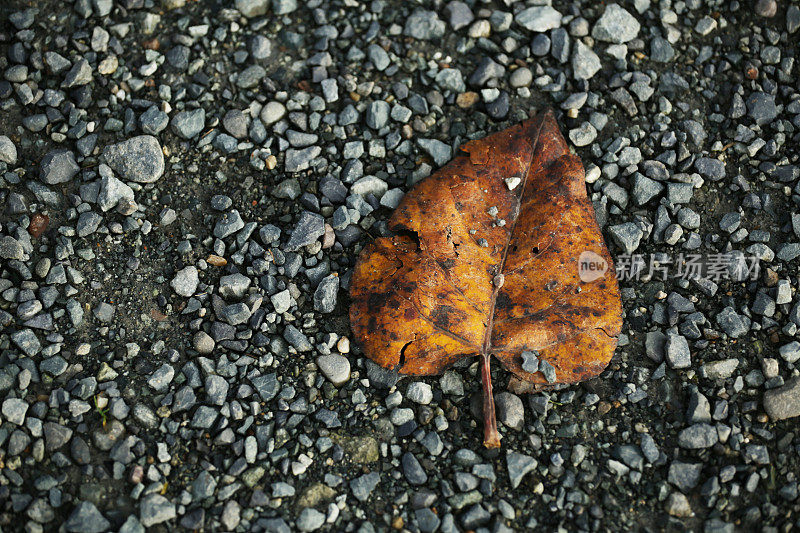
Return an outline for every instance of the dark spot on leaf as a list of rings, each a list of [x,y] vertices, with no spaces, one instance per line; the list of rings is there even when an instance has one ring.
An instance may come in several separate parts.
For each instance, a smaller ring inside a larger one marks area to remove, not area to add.
[[[369,308],[377,308],[383,304],[387,298],[387,294],[383,293],[373,293],[368,296],[367,304]]]
[[[451,258],[449,258],[442,261],[438,261],[438,262],[443,269],[448,270],[454,267],[455,265],[455,260]]]
[[[454,309],[452,306],[446,305],[441,305],[436,308],[432,313],[431,318],[435,325],[443,329],[447,329],[450,324],[450,316]]]
[[[508,294],[504,292],[499,292],[496,299],[496,309],[506,309],[512,307],[513,303]]]

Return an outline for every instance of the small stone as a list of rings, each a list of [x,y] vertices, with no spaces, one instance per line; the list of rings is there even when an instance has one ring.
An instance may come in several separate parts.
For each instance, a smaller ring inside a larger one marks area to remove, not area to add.
[[[11,337],[12,342],[25,354],[32,357],[40,352],[42,347],[41,344],[36,335],[31,329],[21,329],[12,334]]]
[[[349,381],[351,368],[349,360],[343,356],[338,354],[320,355],[316,360],[317,365],[324,376],[336,386],[341,386]]]
[[[71,438],[73,434],[72,429],[65,427],[53,422],[45,422],[42,427],[44,435],[46,450],[52,452],[64,446]]]
[[[764,393],[763,403],[765,410],[771,419],[777,421],[796,417],[800,416],[800,377],[795,377],[790,379],[781,387],[769,390]]]
[[[725,166],[723,162],[714,158],[700,157],[695,162],[695,167],[701,175],[714,181],[722,180],[725,176]]]
[[[79,237],[85,237],[95,232],[98,228],[102,221],[102,217],[98,214],[92,211],[87,211],[80,215],[76,224],[76,232]]]
[[[8,398],[2,402],[2,414],[6,421],[7,421],[18,426],[22,426],[25,420],[25,416],[29,406],[25,401],[17,398]]]
[[[557,377],[555,369],[551,363],[547,361],[540,359],[539,362],[539,371],[542,372],[543,376],[548,383],[556,383]]]
[[[599,58],[595,52],[584,44],[581,40],[576,40],[573,49],[571,64],[573,71],[573,75],[576,80],[587,80],[592,78],[601,68],[601,63]]]
[[[134,192],[132,188],[115,177],[110,167],[104,164],[100,164],[98,169],[101,177],[100,186],[97,198],[97,202],[102,211],[106,212],[116,207],[122,201],[126,201],[133,202],[135,198]]]
[[[699,481],[701,472],[703,467],[703,463],[688,463],[677,460],[671,463],[668,472],[668,481],[677,487],[682,491],[687,492],[694,488]]]
[[[273,399],[277,394],[280,388],[280,386],[277,380],[277,373],[270,373],[255,378],[251,378],[251,382],[259,395],[263,401],[267,402]]]
[[[730,306],[726,306],[721,312],[716,315],[715,319],[717,323],[730,338],[738,338],[744,335],[749,331],[750,321],[746,316],[740,315]]]
[[[314,243],[317,239],[325,234],[325,221],[323,217],[315,213],[304,211],[301,215],[291,234],[288,242],[286,246],[286,250],[291,252],[296,251],[305,246]]]
[[[448,3],[444,11],[453,30],[459,30],[469,25],[475,18],[469,6],[464,2],[453,0]]]
[[[459,374],[453,371],[447,371],[442,376],[439,381],[443,393],[448,395],[461,396],[464,394],[464,386],[463,381],[459,375]]]
[[[106,302],[100,302],[93,310],[93,315],[101,322],[106,323],[110,323],[115,313],[115,307],[110,304]]]
[[[180,137],[187,140],[191,139],[200,133],[205,126],[205,111],[201,107],[193,110],[182,111],[174,115],[171,121],[171,125],[174,132]]]
[[[378,130],[384,127],[388,122],[391,108],[389,104],[381,99],[370,103],[367,108],[365,115],[366,125],[373,129]]]
[[[664,186],[656,181],[649,178],[637,172],[634,177],[632,194],[636,205],[640,206],[644,205],[664,191]]]
[[[238,300],[244,297],[251,283],[251,279],[241,273],[237,273],[221,277],[219,283],[219,294],[226,300]]]
[[[193,346],[196,351],[201,354],[205,355],[209,354],[213,352],[215,346],[215,342],[213,338],[205,332],[201,330],[196,333],[193,338]]]
[[[235,531],[241,520],[241,506],[234,500],[229,500],[224,506],[220,521],[227,531]]]
[[[157,135],[167,128],[169,121],[169,117],[166,113],[162,111],[156,106],[152,106],[139,117],[139,122],[143,132],[149,135]]]
[[[143,499],[140,505],[140,521],[143,526],[148,528],[154,525],[162,523],[176,518],[176,506],[160,494],[150,494]]]
[[[695,32],[696,32],[702,36],[705,36],[712,32],[717,27],[718,23],[715,19],[707,15],[698,21],[694,28]]]
[[[244,112],[238,109],[232,109],[225,113],[222,122],[223,126],[226,132],[238,140],[241,140],[246,138],[248,134],[248,128],[250,123],[249,116]]]
[[[777,13],[777,0],[757,0],[755,6],[755,10],[756,14],[762,17],[769,18],[774,17]]]
[[[406,396],[409,400],[422,405],[429,405],[433,399],[433,393],[430,385],[426,383],[417,381],[410,384],[409,385],[406,392]]]
[[[224,239],[244,228],[245,224],[240,215],[238,210],[234,209],[222,215],[216,222],[213,232],[214,236],[219,239]]]
[[[90,65],[86,59],[81,58],[74,63],[72,67],[67,73],[62,84],[62,88],[70,88],[85,85],[92,81],[92,70]]]
[[[536,6],[530,7],[518,13],[515,18],[516,22],[531,32],[546,32],[560,26],[562,19],[562,14],[550,6],[547,5],[543,6]]]
[[[513,177],[505,178],[505,180],[506,184],[509,190],[514,190],[521,182],[521,178],[517,176],[511,176]]]
[[[650,59],[659,63],[669,63],[674,59],[675,53],[674,49],[668,40],[656,35],[651,41],[650,46]]]
[[[509,451],[506,457],[507,468],[512,489],[516,489],[520,484],[523,478],[537,467],[538,462],[535,458],[527,455],[521,454],[517,452]]]
[[[367,56],[370,61],[377,70],[382,72],[391,65],[391,60],[385,49],[376,44],[371,44],[367,49]]]
[[[638,247],[643,236],[642,230],[635,224],[631,222],[627,222],[609,227],[609,232],[611,235],[613,241],[627,254],[632,254]]]
[[[666,360],[671,368],[678,369],[689,368],[691,365],[691,356],[688,342],[684,336],[668,333],[665,346],[665,354]]]
[[[75,507],[70,515],[64,524],[65,531],[76,533],[101,533],[108,530],[112,525],[99,511],[92,502],[84,501],[80,501]]]
[[[775,96],[762,92],[755,92],[747,98],[746,104],[748,111],[748,115],[760,125],[768,124],[777,117],[779,112],[775,100]]]
[[[417,144],[427,153],[431,156],[437,166],[441,166],[447,163],[451,159],[452,155],[450,146],[436,139],[429,139],[421,138],[417,140]]]
[[[259,83],[266,77],[266,69],[260,65],[256,64],[248,67],[241,71],[236,78],[236,85],[242,89],[254,89],[258,87]]]
[[[690,504],[686,496],[679,492],[674,492],[669,495],[665,504],[665,511],[672,516],[683,518],[687,518],[694,515]]]
[[[775,303],[778,305],[784,304],[791,303],[792,299],[791,283],[788,279],[783,279],[778,281],[776,292]]]
[[[643,433],[640,442],[640,448],[645,459],[651,464],[656,462],[660,456],[660,451],[652,436],[646,433]]]
[[[206,377],[204,386],[208,402],[213,405],[222,406],[226,401],[229,388],[229,385],[225,378],[218,375],[212,374]]]
[[[490,37],[491,33],[491,25],[489,21],[484,19],[482,19],[473,23],[470,27],[468,31],[468,36],[474,39],[486,38]]]
[[[406,452],[402,457],[402,464],[403,472],[406,478],[411,485],[421,485],[427,482],[428,476],[416,457],[411,452]]]
[[[626,43],[637,37],[640,29],[640,24],[636,18],[626,10],[617,4],[608,4],[602,15],[595,25],[592,30],[592,36],[597,40],[614,43]]]
[[[299,531],[306,532],[314,531],[320,528],[324,524],[326,516],[322,513],[311,507],[306,507],[300,514],[297,520],[296,524]]]
[[[285,15],[289,13],[294,12],[298,7],[297,0],[272,0],[272,8],[273,12],[277,15]]]
[[[25,256],[25,251],[21,243],[17,240],[10,236],[7,235],[0,237],[0,258],[10,260],[22,260]]]
[[[450,91],[457,94],[463,93],[466,89],[466,86],[461,73],[458,69],[446,68],[438,72],[434,80],[440,88],[446,91]]]
[[[380,474],[376,472],[372,472],[353,479],[350,483],[350,489],[357,500],[364,502],[368,500],[370,495],[377,485],[380,480]]]
[[[726,379],[732,376],[739,364],[738,359],[734,358],[725,359],[706,363],[701,367],[701,374],[708,379]]]
[[[522,400],[516,395],[509,392],[502,392],[495,395],[495,401],[497,408],[497,419],[505,426],[516,431],[520,431],[524,423],[524,408]]]
[[[187,298],[193,296],[199,284],[199,275],[196,267],[190,265],[178,271],[172,280],[170,284],[174,291],[179,295]]]
[[[439,39],[444,35],[446,28],[445,23],[440,19],[435,11],[431,11],[418,8],[406,19],[403,33],[406,36],[421,40]]]
[[[321,154],[322,149],[318,146],[310,146],[302,149],[297,149],[291,148],[286,151],[285,162],[285,166],[286,172],[300,172],[311,167],[311,162]]]
[[[509,82],[512,87],[517,88],[526,87],[530,86],[533,80],[533,75],[531,70],[527,68],[523,67],[514,70],[510,77]]]
[[[157,392],[165,392],[174,377],[175,373],[174,368],[166,362],[154,372],[148,380],[148,385]]]
[[[283,118],[287,111],[285,107],[282,103],[275,101],[270,101],[262,109],[259,116],[264,125],[268,126],[277,122]]]
[[[235,0],[235,8],[245,17],[250,18],[260,17],[266,14],[269,6],[269,0]]]
[[[547,34],[541,33],[536,35],[535,35],[530,45],[531,53],[536,56],[541,57],[546,56],[551,49],[552,41],[550,37]]]
[[[800,7],[794,4],[793,4],[788,7],[786,14],[786,26],[788,33],[792,34],[796,32],[800,29]]]
[[[704,449],[709,448],[718,442],[718,434],[715,427],[706,423],[696,423],[682,430],[678,435],[678,442],[679,446],[685,449]]]
[[[258,61],[267,59],[271,55],[273,48],[273,44],[270,39],[262,35],[253,35],[248,41],[248,50],[252,58]]]
[[[0,161],[4,162],[9,165],[16,165],[18,156],[16,147],[7,135],[0,135]]]
[[[789,343],[784,345],[779,348],[779,353],[782,359],[789,363],[794,363],[800,360],[800,342],[796,341],[792,341]]]
[[[40,177],[43,182],[50,185],[64,183],[69,181],[81,170],[76,161],[74,153],[68,150],[62,149],[57,149],[49,152],[42,158],[40,165]]]
[[[125,180],[143,183],[148,183],[156,181],[163,175],[165,166],[163,153],[157,138],[151,135],[141,135],[120,143],[108,146],[103,152],[103,156],[110,167]]]
[[[574,145],[578,147],[588,146],[590,144],[597,138],[597,131],[593,125],[589,121],[584,121],[580,127],[569,130],[568,136]]]
[[[224,306],[219,312],[219,318],[231,325],[238,325],[247,322],[250,318],[252,314],[248,305],[242,302]]]
[[[505,73],[505,67],[492,60],[491,57],[485,56],[481,60],[475,70],[470,76],[468,81],[470,85],[477,87],[481,87],[491,80],[502,78]]]
[[[707,398],[702,394],[696,392],[691,394],[687,411],[687,420],[692,423],[701,422],[710,423],[712,419],[711,417],[710,404]]]
[[[291,292],[287,289],[270,296],[270,298],[276,313],[281,314],[286,312],[290,309],[292,302]]]

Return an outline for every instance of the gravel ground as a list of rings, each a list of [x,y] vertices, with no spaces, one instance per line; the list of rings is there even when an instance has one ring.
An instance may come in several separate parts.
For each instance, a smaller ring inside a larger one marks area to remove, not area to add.
[[[3,530],[90,532],[186,529],[217,531],[419,531],[602,530],[789,531],[800,526],[800,353],[798,276],[800,205],[800,7],[785,0],[572,2],[532,0],[403,1],[399,0],[73,0],[2,1],[0,8],[0,524]],[[426,380],[400,379],[364,360],[349,332],[347,291],[353,262],[364,243],[386,231],[386,220],[408,187],[449,160],[459,144],[514,124],[546,104],[558,110],[560,124],[587,168],[587,186],[618,267],[640,253],[646,268],[621,281],[626,318],[619,348],[609,368],[596,380],[547,394],[513,393],[506,372],[494,370],[502,449],[483,450],[477,363]],[[691,281],[677,270],[695,253],[708,268]],[[757,257],[757,276],[732,267]]]

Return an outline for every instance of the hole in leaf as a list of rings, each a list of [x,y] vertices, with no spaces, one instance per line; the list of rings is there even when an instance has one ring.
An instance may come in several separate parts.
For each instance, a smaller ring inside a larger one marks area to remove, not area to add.
[[[418,233],[404,226],[402,226],[395,229],[395,234],[399,236],[410,238],[415,244],[418,250],[422,249],[421,248],[421,242]]]

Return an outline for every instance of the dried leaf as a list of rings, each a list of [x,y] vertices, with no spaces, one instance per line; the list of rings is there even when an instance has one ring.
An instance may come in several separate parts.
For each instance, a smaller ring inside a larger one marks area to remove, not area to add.
[[[570,152],[550,109],[522,123],[481,140],[467,142],[459,155],[433,175],[417,184],[403,199],[388,222],[393,236],[379,238],[364,248],[356,264],[351,283],[351,325],[367,356],[382,366],[413,375],[436,375],[460,359],[476,357],[480,359],[484,394],[485,446],[499,447],[491,388],[490,359],[494,356],[519,379],[544,387],[578,382],[597,375],[610,363],[621,328],[621,299],[614,269],[586,192],[581,160]]]

